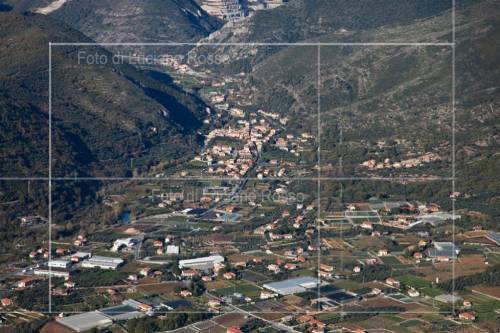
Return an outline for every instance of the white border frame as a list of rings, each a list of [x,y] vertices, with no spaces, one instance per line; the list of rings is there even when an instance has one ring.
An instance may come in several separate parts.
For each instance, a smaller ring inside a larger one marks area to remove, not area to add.
[[[49,42],[49,146],[48,177],[0,177],[0,180],[48,180],[49,218],[49,263],[52,259],[52,181],[77,181],[94,180],[98,181],[129,180],[155,180],[164,181],[173,180],[172,178],[112,177],[88,177],[84,178],[72,177],[52,177],[52,47],[61,46],[308,46],[317,47],[317,74],[318,132],[318,149],[317,153],[318,159],[318,177],[301,178],[287,177],[280,178],[280,180],[317,180],[317,206],[318,215],[316,225],[318,236],[318,271],[321,258],[321,235],[318,225],[321,215],[321,180],[368,180],[397,181],[397,177],[321,177],[321,129],[320,125],[321,109],[321,46],[449,46],[452,50],[452,166],[452,177],[438,177],[430,179],[418,177],[414,177],[413,180],[451,180],[453,193],[455,192],[456,170],[455,138],[456,124],[455,106],[456,90],[456,66],[455,62],[456,54],[456,0],[452,0],[452,42],[442,43],[417,43],[391,42],[387,43],[381,42],[357,43],[325,43],[321,42],[313,43],[208,43],[204,42],[192,43],[71,43],[57,43]],[[49,274],[49,308],[47,313],[52,314],[52,297],[51,274]],[[453,262],[452,271],[453,290],[455,291],[455,262]],[[455,198],[452,198],[452,216],[456,216]],[[452,231],[453,242],[455,243],[455,218],[453,218]],[[406,312],[411,313],[450,314],[450,312]],[[268,312],[249,312],[248,315],[255,317],[254,313],[270,313]],[[403,180],[412,180],[412,177],[398,177]],[[455,312],[455,303],[453,307],[451,314]],[[320,295],[320,289],[318,285],[318,299]],[[393,312],[375,312],[379,313],[395,313]],[[207,180],[214,180],[213,176]],[[356,312],[341,312],[345,313],[358,313]],[[204,179],[202,176],[195,179]],[[71,313],[83,313],[81,312],[67,312]],[[182,178],[181,181],[190,179]],[[296,315],[300,312],[292,312]],[[175,313],[175,311],[165,313]]]

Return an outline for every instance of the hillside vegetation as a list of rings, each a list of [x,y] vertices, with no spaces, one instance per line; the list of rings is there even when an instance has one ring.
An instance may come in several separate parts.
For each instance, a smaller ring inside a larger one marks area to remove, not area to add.
[[[67,1],[63,6],[49,13],[50,16],[65,23],[89,37],[97,42],[110,43],[143,43],[182,42],[195,42],[219,28],[223,24],[218,19],[210,16],[193,0],[87,0],[85,1]],[[34,11],[40,8],[44,8],[52,2],[48,0],[7,0],[4,2],[18,12]],[[166,47],[161,50],[167,53],[178,52],[187,49],[181,47]],[[157,51],[153,48],[134,47],[134,52],[140,50]]]
[[[108,63],[100,66],[94,65],[78,64],[78,52],[111,56],[110,52],[99,47],[80,48],[72,46],[52,46],[52,177],[85,177],[145,175],[161,171],[170,165],[176,165],[190,158],[198,147],[198,132],[201,127],[205,106],[201,100],[170,83],[160,82],[131,66]],[[0,60],[4,65],[0,67],[0,114],[1,120],[0,143],[0,172],[3,177],[49,177],[49,42],[79,42],[92,41],[82,34],[46,16],[8,12],[0,14]],[[54,184],[53,192],[55,220],[64,221],[55,217],[78,213],[80,208],[91,209],[101,184],[97,182],[78,182],[61,181]],[[45,204],[40,199],[47,200],[48,192],[39,186],[32,186],[29,201],[21,200],[15,206],[3,207],[10,217],[33,213]],[[25,187],[15,182],[0,183],[0,192],[5,203],[24,196]],[[42,216],[49,214],[45,210]]]
[[[192,142],[196,142],[195,130],[201,126],[200,117],[204,111],[204,105],[199,99],[184,92],[177,87],[159,82],[130,66],[108,63],[104,65],[88,65],[78,62],[78,52],[111,56],[109,52],[97,47],[80,48],[76,47],[52,46],[52,89],[54,176],[85,175],[106,175],[121,176],[135,172],[144,172],[157,163],[160,157],[176,159],[189,152],[193,147]],[[89,41],[86,37],[73,30],[56,25],[46,17],[38,15],[23,16],[9,13],[2,15],[0,22],[0,57],[5,66],[0,70],[2,90],[2,105],[17,105],[38,121],[31,121],[32,127],[24,132],[26,145],[36,145],[38,152],[22,153],[26,147],[20,144],[18,152],[4,146],[2,155],[11,154],[25,160],[35,161],[40,160],[38,174],[43,173],[47,166],[47,149],[43,149],[44,143],[48,145],[48,41]],[[26,166],[15,169],[16,175],[35,174],[33,167],[36,162],[26,162]],[[10,124],[17,124],[14,120],[17,116],[21,122],[30,122],[29,118],[22,117],[23,113],[11,111],[4,114],[10,119]],[[8,174],[14,170],[8,164],[2,164],[3,173]],[[14,128],[4,128],[3,136],[14,135]],[[130,164],[131,157],[135,161],[131,169]],[[10,163],[21,163],[9,158]]]

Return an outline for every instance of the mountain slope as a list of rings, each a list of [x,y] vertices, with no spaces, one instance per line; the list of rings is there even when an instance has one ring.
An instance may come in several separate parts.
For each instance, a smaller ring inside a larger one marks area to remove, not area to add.
[[[195,130],[201,126],[200,117],[205,107],[201,101],[176,87],[167,85],[151,78],[131,66],[107,64],[98,66],[78,64],[78,53],[106,55],[110,60],[113,55],[99,47],[80,48],[76,47],[53,46],[52,59],[54,174],[58,176],[79,175],[105,175],[122,176],[134,172],[144,172],[159,162],[160,158],[174,160],[193,150],[196,136]],[[81,34],[41,15],[19,15],[11,13],[3,13],[0,22],[0,60],[5,64],[0,71],[2,92],[2,105],[15,105],[19,108],[33,112],[34,116],[44,118],[37,127],[27,132],[23,142],[48,142],[48,41],[90,41]],[[46,175],[47,164],[41,163],[36,171],[31,164],[16,169],[16,174],[37,175]],[[18,154],[24,160],[34,160],[47,161],[47,145],[42,144],[39,151],[28,154]],[[12,168],[3,164],[3,175],[12,172]],[[19,112],[10,112],[10,116],[24,120]],[[9,136],[9,128],[5,128],[4,136]],[[5,157],[9,150],[5,148],[1,155]],[[134,161],[132,168],[130,162],[133,157]]]
[[[221,26],[221,22],[211,17],[198,6],[195,1],[163,0],[91,0],[89,1],[70,1],[50,15],[64,22],[95,40],[99,42],[109,42],[142,43],[152,42],[156,43],[167,42],[196,42]],[[166,53],[171,53],[173,49],[169,48]]]
[[[451,152],[451,125],[452,61],[451,46],[323,46],[321,61],[321,108],[324,115],[326,136],[330,145],[339,139],[339,133],[333,134],[340,124],[343,129],[344,139],[378,141],[397,135],[409,138],[417,138],[422,149],[433,144],[438,148],[438,143],[446,141]],[[475,149],[483,150],[482,156],[493,154],[492,149],[498,139],[493,118],[499,112],[496,108],[500,97],[498,90],[498,79],[500,72],[500,63],[494,55],[499,52],[497,40],[500,32],[498,18],[500,7],[495,1],[481,1],[457,10],[456,83],[457,143],[460,149],[477,141]],[[302,101],[309,99],[311,104],[310,92],[315,84],[317,63],[311,60],[316,52],[311,47],[289,47],[277,51],[253,64],[251,73],[257,82],[261,82],[264,100],[270,100],[277,94],[273,87],[286,87],[286,91],[294,91],[287,97]],[[449,31],[446,19],[438,16],[402,27],[368,31],[364,34],[371,41],[386,40],[405,31],[411,31],[424,38],[430,36],[427,27],[432,26],[437,31],[433,35],[446,35]],[[422,132],[426,133],[425,137],[420,136]]]
[[[435,46],[343,46],[321,46],[321,158],[324,176],[387,177],[450,177],[452,168],[452,118],[452,49],[450,45]],[[457,5],[456,40],[456,153],[457,189],[462,195],[456,207],[486,213],[485,219],[492,222],[500,216],[498,208],[500,184],[494,177],[494,166],[498,164],[498,147],[500,139],[497,119],[500,113],[500,95],[498,89],[500,63],[495,55],[500,52],[498,45],[500,8],[498,1],[485,0],[481,1],[460,1]],[[254,41],[335,42],[449,42],[451,35],[450,14],[441,1],[429,3],[412,13],[413,6],[424,2],[398,2],[401,6],[393,10],[387,2],[381,1],[377,5],[358,9],[350,16],[351,4],[336,0],[337,7],[318,0],[309,2],[295,1],[278,9],[259,13],[235,33],[222,30],[215,40],[238,42]],[[199,50],[229,54],[231,63],[215,70],[234,72],[246,71],[255,84],[260,107],[272,112],[280,112],[291,119],[287,127],[292,133],[295,127],[317,132],[317,121],[313,116],[317,109],[317,47],[266,47],[242,46],[213,48],[204,47]],[[369,170],[360,163],[372,159],[380,162],[388,159],[393,162],[421,157],[428,152],[439,156],[439,160],[411,168]],[[328,21],[327,13],[346,16]],[[366,20],[359,20],[353,14],[365,13]],[[362,7],[363,1],[352,5]]]
[[[414,21],[438,15],[451,10],[451,1],[445,0],[423,0],[419,1],[407,0],[394,1],[390,0],[382,0],[375,3],[370,1],[328,0],[295,0],[286,5],[270,11],[263,11],[257,12],[250,22],[247,37],[248,41],[277,42],[295,42],[318,37],[324,42],[341,40],[347,35],[350,41],[357,39],[357,34],[365,30],[371,30],[392,25],[404,25]],[[339,33],[335,38],[323,38],[329,33]],[[402,33],[401,38],[406,37],[408,41],[416,36],[404,36]]]
[[[76,1],[70,0],[54,10],[46,11],[50,15],[61,20],[99,42],[160,42],[175,41],[179,42],[196,41],[221,26],[222,22],[210,16],[193,0],[109,0],[99,1],[95,0],[83,1]],[[50,0],[4,0],[5,5],[11,6],[14,10],[19,12],[36,11],[47,7],[56,1]]]
[[[446,0],[427,0],[421,1],[405,0],[401,1],[383,0],[374,3],[368,0],[357,1],[335,0],[291,0],[287,4],[271,10],[259,11],[252,17],[239,24],[237,28],[226,26],[211,35],[205,42],[242,43],[295,43],[299,42],[348,43],[376,42],[409,43],[451,42],[452,18],[451,11],[453,2]],[[237,46],[197,47],[196,52],[201,53],[228,55],[232,62],[231,71],[238,72],[253,67],[285,47],[256,48],[250,45]],[[465,0],[458,3],[461,8],[476,0]],[[415,30],[415,24],[419,22],[423,23]]]

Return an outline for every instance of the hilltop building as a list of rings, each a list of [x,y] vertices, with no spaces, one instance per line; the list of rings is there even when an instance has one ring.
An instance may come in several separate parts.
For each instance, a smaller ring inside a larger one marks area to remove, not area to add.
[[[206,11],[210,15],[215,16],[223,20],[228,21],[236,21],[241,20],[244,16],[244,12],[240,0],[202,0],[201,5],[202,9]]]

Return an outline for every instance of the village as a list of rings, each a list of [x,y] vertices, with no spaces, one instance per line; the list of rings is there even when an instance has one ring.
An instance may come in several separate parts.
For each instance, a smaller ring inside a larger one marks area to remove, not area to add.
[[[42,332],[84,332],[92,330],[127,332],[130,325],[148,322],[159,331],[186,333],[210,332],[247,333],[250,327],[261,327],[273,332],[369,332],[372,328],[388,326],[396,332],[427,331],[436,327],[477,328],[498,316],[500,309],[500,293],[485,282],[498,272],[500,260],[500,233],[461,223],[470,212],[455,212],[452,208],[433,201],[434,197],[411,193],[408,183],[397,183],[398,191],[378,189],[380,196],[363,189],[349,198],[343,195],[344,183],[338,192],[318,182],[318,135],[313,131],[288,129],[288,119],[273,111],[254,107],[254,88],[245,76],[216,76],[207,72],[196,72],[184,63],[172,61],[165,64],[176,75],[175,80],[201,80],[206,87],[201,94],[208,104],[202,149],[191,161],[175,169],[153,174],[154,180],[135,180],[102,194],[102,206],[110,212],[111,223],[88,232],[66,233],[62,225],[49,225],[53,238],[40,244],[24,244],[18,248],[20,259],[3,272],[1,305],[10,315],[0,315],[2,324],[44,321]],[[408,168],[439,161],[440,157],[432,153],[425,153],[418,157],[395,162],[370,160],[360,163],[368,170]],[[19,224],[26,228],[47,227],[47,218],[31,214],[19,217]],[[463,194],[447,193],[446,199],[451,200]],[[344,186],[357,190],[358,183],[350,183]],[[327,180],[329,187],[338,185],[336,180]]]
[[[197,72],[186,63],[173,57],[166,56],[162,64],[171,70],[179,76],[176,82],[180,83],[188,77],[190,84],[194,80],[209,87],[202,93],[206,100],[214,108],[207,108],[207,117],[204,122],[206,126],[213,126],[204,138],[203,151],[188,164],[174,174],[174,176],[189,178],[201,178],[212,177],[241,179],[249,177],[261,179],[283,177],[304,176],[311,175],[317,162],[309,157],[316,149],[316,135],[310,132],[292,133],[286,132],[287,118],[275,113],[260,109],[253,110],[253,104],[255,96],[254,88],[244,75],[230,76],[216,76],[208,71],[204,70]],[[155,176],[160,178],[167,175],[162,173]]]

